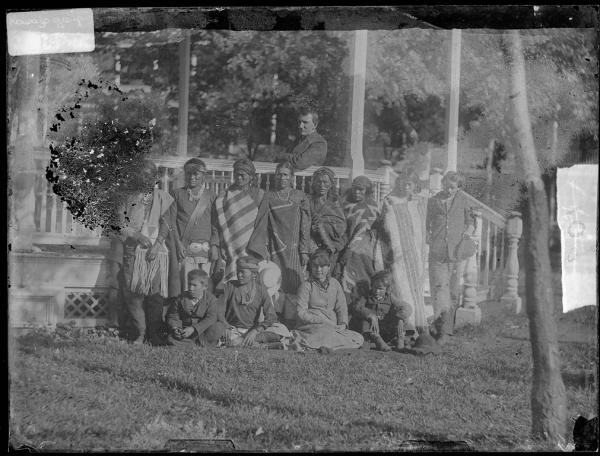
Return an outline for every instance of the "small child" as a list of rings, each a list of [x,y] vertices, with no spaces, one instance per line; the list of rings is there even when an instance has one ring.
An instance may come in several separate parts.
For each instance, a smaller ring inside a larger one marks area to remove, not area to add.
[[[405,346],[405,323],[412,312],[411,307],[405,303],[392,298],[390,289],[392,280],[389,271],[379,271],[372,277],[369,297],[355,296],[350,308],[352,317],[351,326],[354,330],[361,333],[367,341],[374,342],[377,350],[388,351],[393,349],[402,350]]]
[[[205,271],[198,269],[194,269],[187,274],[188,290],[177,297],[168,299],[169,307],[166,317],[166,321],[168,328],[168,344],[173,345],[180,345],[193,342],[201,346],[216,346],[225,329],[223,323],[217,321],[218,313],[218,306],[216,298],[208,290],[210,279]]]

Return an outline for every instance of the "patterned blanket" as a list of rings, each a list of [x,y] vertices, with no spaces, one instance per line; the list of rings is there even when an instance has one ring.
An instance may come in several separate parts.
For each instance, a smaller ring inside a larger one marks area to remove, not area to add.
[[[226,264],[224,282],[228,281],[236,278],[236,258],[246,255],[246,248],[253,231],[258,212],[258,206],[262,198],[263,192],[259,190],[259,194],[258,203],[248,191],[238,190],[227,190],[224,194],[218,197],[215,201],[215,206],[218,222],[220,229],[220,239],[222,254]]]

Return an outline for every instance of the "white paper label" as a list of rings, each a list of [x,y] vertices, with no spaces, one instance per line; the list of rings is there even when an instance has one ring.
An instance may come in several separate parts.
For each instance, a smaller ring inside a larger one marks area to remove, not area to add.
[[[49,54],[62,53],[92,52],[95,48],[93,12],[91,8],[83,8],[79,9],[49,10],[7,13],[7,33],[8,51],[11,56]]]
[[[596,298],[596,278],[597,255],[596,247],[597,231],[597,205],[598,165],[576,165],[569,168],[559,168],[557,174],[557,214],[558,222],[561,232],[561,260],[562,278],[563,312],[590,305],[597,305]]]

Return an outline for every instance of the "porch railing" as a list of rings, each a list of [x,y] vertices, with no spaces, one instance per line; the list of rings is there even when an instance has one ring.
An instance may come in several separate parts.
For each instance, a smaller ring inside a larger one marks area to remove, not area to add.
[[[504,301],[513,302],[518,311],[520,304],[516,291],[518,274],[517,248],[520,235],[520,213],[503,213],[488,206],[465,192],[472,203],[479,219],[478,228],[474,237],[478,244],[477,253],[465,264],[463,302],[464,306],[470,306],[483,299],[500,299]],[[36,181],[35,218],[37,232],[34,238],[35,244],[63,244],[109,246],[108,239],[102,235],[100,230],[91,231],[75,221],[64,204],[51,190],[42,171]],[[233,182],[232,161],[228,160],[203,158],[207,166],[206,187],[218,193],[228,187]],[[183,164],[186,158],[163,158],[155,160],[160,176],[160,188],[169,189],[183,184]],[[380,168],[372,171],[366,170],[365,174],[374,184],[374,197],[379,204],[391,189],[393,173],[389,168]],[[259,185],[267,189],[271,184],[270,176],[275,172],[275,163],[255,162]],[[329,167],[334,172],[336,188],[343,190],[350,185],[350,168]],[[295,187],[308,191],[309,179],[318,167],[310,167],[296,173]],[[439,176],[432,175],[431,182],[439,182]]]

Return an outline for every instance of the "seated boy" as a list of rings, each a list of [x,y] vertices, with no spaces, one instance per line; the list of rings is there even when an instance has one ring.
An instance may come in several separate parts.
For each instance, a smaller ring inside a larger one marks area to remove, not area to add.
[[[249,256],[237,258],[237,280],[233,280],[226,283],[219,307],[219,320],[224,323],[226,330],[226,346],[258,347],[262,344],[266,344],[264,348],[284,348],[279,341],[284,337],[290,337],[289,331],[283,324],[278,323],[273,304],[266,287],[257,280],[259,267],[257,259]],[[261,310],[264,317],[261,322]]]
[[[180,345],[194,342],[201,346],[216,346],[220,338],[224,333],[225,324],[217,321],[218,313],[218,306],[216,298],[209,292],[209,278],[206,272],[195,268],[187,274],[188,290],[177,297],[167,299],[170,303],[166,318],[169,333],[168,338],[169,345]]]
[[[412,312],[411,306],[392,298],[390,290],[392,280],[389,271],[379,271],[372,277],[369,297],[355,296],[350,308],[352,317],[351,322],[351,328],[363,335],[367,341],[374,342],[378,350],[389,351],[393,348],[399,350],[404,349],[405,329],[405,323]]]

